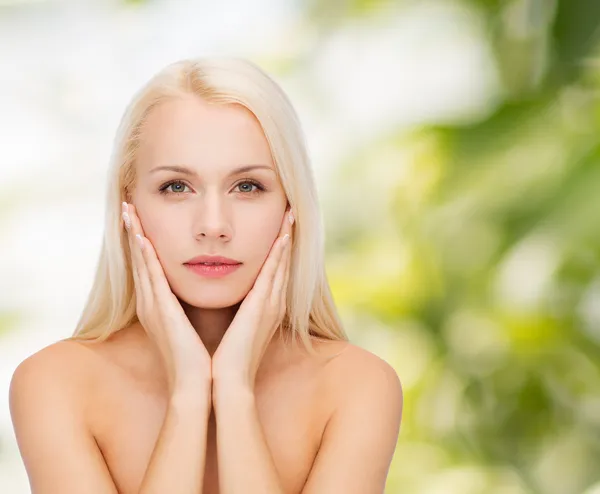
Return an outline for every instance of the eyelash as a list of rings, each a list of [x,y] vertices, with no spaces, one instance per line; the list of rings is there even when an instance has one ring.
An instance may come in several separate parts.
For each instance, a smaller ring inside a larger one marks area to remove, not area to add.
[[[252,195],[259,194],[266,191],[266,189],[263,185],[256,181],[249,179],[245,179],[236,184],[236,187],[242,184],[247,183],[254,185],[258,189],[253,191],[247,192],[242,192],[242,194]],[[179,195],[183,192],[173,192],[167,190],[170,186],[176,184],[180,184],[187,187],[187,184],[180,180],[173,180],[166,183],[159,188],[159,193],[163,195],[173,195],[171,194]]]

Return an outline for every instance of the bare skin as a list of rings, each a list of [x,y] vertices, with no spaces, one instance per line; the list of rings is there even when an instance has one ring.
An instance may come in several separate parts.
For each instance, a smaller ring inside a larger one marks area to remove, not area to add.
[[[114,482],[121,494],[137,493],[164,418],[168,397],[166,378],[158,357],[152,349],[142,328],[136,324],[117,333],[107,341],[99,344],[80,342],[74,343],[85,347],[96,390],[88,398],[89,426],[102,452]],[[311,357],[300,349],[288,349],[281,346],[281,339],[273,340],[278,349],[261,365],[256,384],[257,406],[266,437],[286,492],[300,493],[317,453],[325,425],[334,407],[332,400],[334,394],[326,392],[324,374],[331,359],[350,346],[357,348],[346,342],[315,339],[314,345],[322,358]],[[214,408],[209,420],[203,494],[219,494],[218,481]]]
[[[302,352],[301,346],[288,353],[275,330],[281,320],[291,250],[278,240],[286,231],[293,240],[285,193],[277,178],[267,142],[256,119],[238,106],[214,107],[190,98],[168,102],[154,109],[146,122],[139,154],[138,181],[133,193],[128,241],[133,261],[139,323],[116,332],[105,343],[62,341],[41,350],[20,364],[11,380],[10,405],[16,435],[34,494],[93,492],[97,494],[182,493],[229,494],[319,494],[341,492],[348,494],[381,494],[397,438],[402,408],[402,391],[395,371],[378,357],[347,342],[315,340],[318,358]],[[219,254],[238,259],[244,266],[221,280],[202,279],[183,265],[198,254]],[[164,165],[187,164],[187,170],[156,170]],[[142,256],[132,233],[144,234]],[[252,173],[235,171],[238,165],[253,165]]]
[[[167,377],[160,360],[143,330],[135,325],[115,333],[104,344],[63,340],[42,349],[23,361],[13,375],[10,391],[11,414],[18,443],[29,478],[33,494],[90,492],[97,494],[137,494],[164,420],[168,399]],[[317,357],[307,355],[298,349],[290,355],[274,336],[275,344],[262,361],[256,380],[256,401],[260,422],[284,492],[288,494],[322,494],[332,492],[355,494],[381,494],[398,437],[402,400],[401,389],[396,372],[379,357],[349,342],[314,339]],[[215,430],[215,414],[209,416],[202,493],[219,494],[219,485]],[[190,427],[197,427],[188,419]],[[202,413],[199,420],[206,420]]]

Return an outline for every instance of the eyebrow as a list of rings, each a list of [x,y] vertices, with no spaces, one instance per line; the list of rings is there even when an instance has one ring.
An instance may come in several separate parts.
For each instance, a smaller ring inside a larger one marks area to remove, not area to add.
[[[162,170],[178,172],[184,174],[197,177],[198,175],[195,171],[187,167],[179,165],[163,165],[165,166],[160,166],[153,169],[149,172],[152,173],[157,172]],[[273,168],[267,165],[254,164],[240,167],[233,170],[226,176],[229,177],[256,169],[266,169],[274,172]]]

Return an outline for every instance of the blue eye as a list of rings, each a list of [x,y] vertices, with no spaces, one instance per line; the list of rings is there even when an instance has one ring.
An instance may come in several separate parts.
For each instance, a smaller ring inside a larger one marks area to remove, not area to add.
[[[168,195],[169,194],[178,194],[184,191],[176,191],[178,192],[166,190],[170,187],[175,185],[178,186],[187,187],[187,186],[184,182],[176,180],[177,181],[172,181],[167,183],[160,188],[159,191],[162,194]]]
[[[180,195],[185,192],[185,187],[189,188],[186,183],[180,180],[174,180],[169,182],[168,182],[159,188],[160,194],[167,195]],[[248,187],[244,190],[240,190],[242,194],[252,195],[259,194],[266,191],[266,189],[263,185],[258,182],[251,180],[247,179],[243,181],[238,183],[236,187],[244,186],[251,186],[248,191]],[[177,187],[177,189],[172,188],[171,190],[168,190],[172,187]],[[256,188],[252,191],[252,186]]]
[[[251,180],[245,180],[244,182],[240,182],[237,186],[240,187],[243,185],[250,186],[250,190],[247,189],[242,191],[243,194],[256,194],[265,190],[265,188],[260,184]],[[252,191],[252,187],[256,187],[256,189]]]
[[[265,191],[265,188],[259,183],[252,180],[243,180],[245,181],[241,182],[237,185],[238,187],[242,185],[248,185],[256,187],[256,190],[242,190],[242,193],[247,194],[257,194]]]

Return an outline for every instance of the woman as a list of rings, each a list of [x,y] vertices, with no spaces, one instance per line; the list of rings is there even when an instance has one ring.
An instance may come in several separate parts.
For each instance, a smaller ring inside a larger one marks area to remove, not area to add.
[[[118,129],[110,169],[104,242],[92,290],[73,337],[55,343],[30,356],[15,369],[10,388],[10,407],[15,433],[33,493],[203,493],[207,494],[382,493],[397,440],[402,408],[402,392],[398,377],[389,363],[349,342],[336,312],[324,270],[323,238],[316,189],[297,115],[282,89],[259,67],[241,58],[203,58],[172,63],[150,80],[130,103]]]

